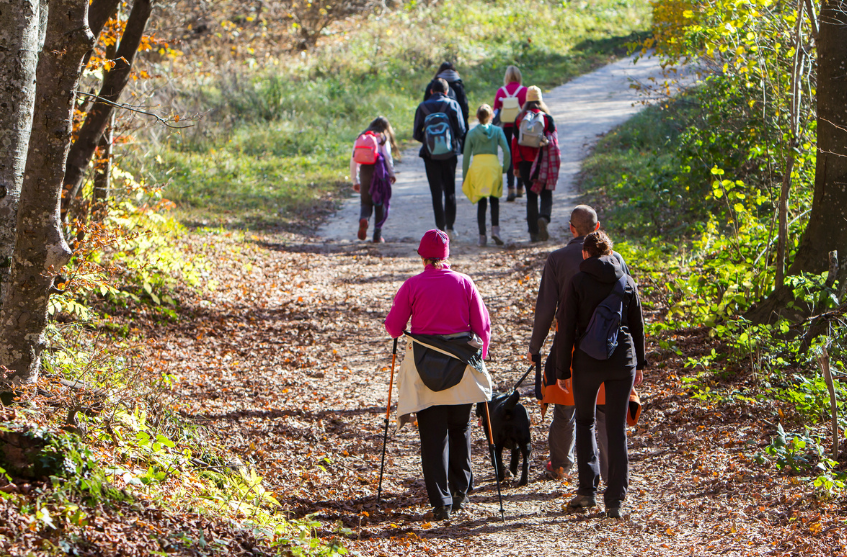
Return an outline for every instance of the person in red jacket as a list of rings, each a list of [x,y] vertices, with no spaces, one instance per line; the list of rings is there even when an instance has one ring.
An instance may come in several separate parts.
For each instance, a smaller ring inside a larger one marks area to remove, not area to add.
[[[514,175],[522,180],[526,187],[527,203],[527,221],[531,242],[544,241],[549,240],[548,225],[551,221],[552,209],[552,191],[544,187],[538,195],[531,191],[531,172],[533,164],[541,148],[524,145],[520,130],[522,121],[526,118],[528,113],[541,114],[544,121],[544,133],[553,133],[556,129],[555,124],[547,106],[543,101],[541,91],[537,86],[532,86],[527,89],[526,101],[521,112],[515,122],[515,133],[511,145],[514,168]]]
[[[522,76],[520,70],[514,66],[508,66],[504,78],[504,86],[498,89],[493,105],[494,113],[499,115],[501,123],[508,145],[512,145],[512,140],[516,130],[515,123],[516,116],[513,112],[511,105],[503,112],[504,105],[503,100],[509,98],[516,98],[518,106],[518,114],[526,102],[527,87],[522,86]],[[516,177],[513,172],[515,166],[511,161],[507,173],[507,182],[508,192],[506,201],[511,202],[517,197],[523,197],[523,184],[518,176],[516,185]],[[512,105],[511,101],[506,104]]]

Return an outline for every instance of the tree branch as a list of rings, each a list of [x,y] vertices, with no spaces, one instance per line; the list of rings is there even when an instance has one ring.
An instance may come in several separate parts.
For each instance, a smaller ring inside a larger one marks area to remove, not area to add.
[[[158,122],[167,127],[173,129],[184,129],[194,126],[191,124],[180,126],[171,124],[169,121],[154,113],[140,109],[124,103],[116,103],[97,95],[80,91],[76,94],[93,98],[95,104],[102,103],[112,107],[122,109],[141,114],[155,118]]]

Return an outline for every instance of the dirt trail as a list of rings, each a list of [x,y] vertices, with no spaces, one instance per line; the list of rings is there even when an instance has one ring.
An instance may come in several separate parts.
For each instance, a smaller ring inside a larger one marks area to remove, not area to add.
[[[495,487],[481,428],[474,427],[473,465],[477,484],[469,510],[444,523],[430,522],[420,467],[417,431],[409,427],[390,438],[382,512],[375,505],[391,343],[381,325],[399,285],[421,268],[412,243],[374,244],[279,235],[202,237],[196,251],[222,263],[212,272],[218,287],[186,302],[193,319],[151,330],[151,350],[170,363],[183,397],[183,412],[217,432],[221,441],[261,474],[293,517],[313,514],[324,525],[320,535],[331,535],[339,522],[354,531],[346,545],[364,555],[720,555],[831,555],[844,541],[842,532],[813,530],[820,513],[805,496],[805,487],[768,473],[747,456],[771,437],[762,409],[734,406],[715,407],[688,397],[680,382],[685,357],[713,347],[704,331],[687,331],[676,340],[684,356],[649,345],[650,368],[643,389],[645,408],[638,430],[630,432],[631,488],[626,520],[612,521],[595,514],[567,515],[561,507],[574,493],[575,477],[566,482],[543,481],[541,473],[546,456],[548,416],[542,421],[537,404],[524,396],[535,426],[529,486],[504,485],[506,522],[499,520]],[[561,243],[519,244],[506,249],[480,249],[461,242],[453,248],[454,269],[472,275],[490,311],[494,327],[489,367],[495,382],[507,389],[522,373],[540,272],[547,254]],[[403,220],[400,201],[391,222],[404,224],[413,236],[429,227],[429,223]],[[343,210],[325,230],[346,228],[350,221]],[[648,320],[655,319],[660,301],[648,299]],[[556,202],[562,210],[569,205],[558,192]]]

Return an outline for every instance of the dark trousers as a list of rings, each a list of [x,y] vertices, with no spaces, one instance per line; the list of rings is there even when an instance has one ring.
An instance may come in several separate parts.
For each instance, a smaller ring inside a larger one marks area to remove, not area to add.
[[[577,464],[579,479],[578,495],[594,496],[600,481],[600,467],[597,456],[597,448],[595,434],[595,415],[597,394],[601,384],[605,384],[605,415],[608,450],[608,474],[606,478],[607,487],[604,494],[604,501],[607,508],[617,506],[625,499],[629,482],[626,425],[626,416],[629,400],[635,377],[635,368],[625,368],[612,372],[593,370],[573,370],[573,387],[576,410],[576,436]]]
[[[510,164],[506,174],[507,186],[510,189],[514,187],[517,178],[518,188],[522,187],[521,179],[515,177],[513,172],[514,166],[513,159],[513,155],[510,159]],[[503,127],[504,134],[511,153],[512,140],[518,130],[515,126]]]
[[[416,412],[421,442],[421,460],[428,497],[433,507],[452,505],[452,494],[466,494],[473,486],[473,475],[471,469],[471,446],[470,421],[472,404],[435,406]]]
[[[455,194],[456,184],[455,180],[457,161],[456,157],[443,160],[436,160],[424,158],[426,173],[431,192],[433,208],[435,216],[436,226],[439,230],[453,229],[456,216],[456,198]]]
[[[480,235],[486,235],[486,213],[488,201],[490,200],[491,210],[491,220],[492,226],[499,226],[499,198],[494,196],[480,198],[478,202],[478,212],[477,216],[479,232]]]
[[[526,185],[527,209],[527,220],[529,233],[533,235],[538,234],[539,230],[538,225],[538,220],[541,216],[546,219],[549,224],[551,220],[553,199],[552,199],[553,191],[545,188],[538,195],[531,191],[530,186],[531,183],[530,176],[533,161],[519,161],[519,169],[523,180]],[[540,200],[540,211],[539,208],[539,198]]]
[[[376,205],[373,202],[370,191],[371,184],[373,179],[373,175],[376,165],[363,165],[359,166],[360,193],[361,199],[360,214],[359,218],[369,220],[375,209],[376,214],[375,223],[381,223],[384,213],[384,205],[380,204]]]

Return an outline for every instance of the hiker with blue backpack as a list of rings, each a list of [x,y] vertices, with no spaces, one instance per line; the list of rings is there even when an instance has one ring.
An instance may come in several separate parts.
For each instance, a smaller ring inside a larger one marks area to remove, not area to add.
[[[457,102],[447,97],[448,85],[444,79],[439,78],[431,81],[431,97],[419,105],[415,114],[413,138],[422,143],[419,155],[424,161],[428,183],[431,191],[436,227],[446,232],[451,240],[455,240],[456,199],[455,195],[457,158],[461,151],[461,141],[466,131],[461,108]]]
[[[516,132],[515,122],[525,103],[528,89],[522,85],[522,74],[516,66],[510,65],[506,70],[504,77],[504,86],[496,91],[493,107],[496,116],[495,121],[502,127],[511,153],[512,140]],[[523,197],[523,183],[520,178],[514,175],[514,164],[511,160],[506,176],[508,192],[506,202],[512,202],[518,197]]]
[[[514,121],[517,131],[512,140],[512,152],[514,167],[514,175],[522,180],[526,188],[527,204],[527,220],[531,242],[547,241],[549,237],[548,228],[552,215],[552,196],[558,177],[560,155],[555,123],[547,106],[543,101],[541,90],[534,85],[527,89],[526,101],[521,112]]]
[[[463,191],[472,204],[478,204],[477,214],[479,234],[478,246],[483,247],[487,244],[486,223],[486,214],[487,204],[491,205],[492,239],[499,246],[504,244],[500,236],[499,215],[499,199],[502,195],[503,185],[502,175],[510,166],[510,154],[505,134],[502,129],[491,124],[493,110],[488,104],[482,104],[477,111],[478,125],[467,134],[464,147],[463,166]],[[503,164],[498,157],[498,147],[503,153]]]
[[[586,236],[583,243],[580,270],[571,280],[559,316],[559,338],[556,357],[556,373],[560,388],[567,388],[566,380],[571,378],[576,410],[576,441],[579,484],[576,497],[568,503],[568,509],[584,509],[596,506],[596,494],[600,479],[595,432],[596,403],[600,384],[605,385],[605,407],[608,450],[608,474],[604,496],[606,515],[612,518],[620,518],[629,483],[626,424],[632,387],[643,382],[643,370],[646,365],[643,316],[636,283],[623,269],[619,260],[612,252],[613,243],[603,231],[594,231]]]
[[[443,62],[439,67],[434,78],[425,88],[423,101],[427,101],[432,95],[432,85],[435,80],[442,79],[447,82],[448,88],[446,92],[446,96],[456,101],[461,109],[462,117],[466,132],[469,130],[469,106],[462,79],[455,67],[451,62]],[[464,143],[464,133],[459,142]]]
[[[381,243],[385,241],[381,233],[388,216],[391,194],[391,186],[396,180],[393,165],[392,151],[400,156],[393,130],[387,118],[380,116],[373,120],[369,125],[356,139],[350,163],[350,173],[354,191],[361,193],[361,203],[358,234],[358,240],[366,240],[370,216],[375,212],[375,226],[373,236],[373,243]]]

